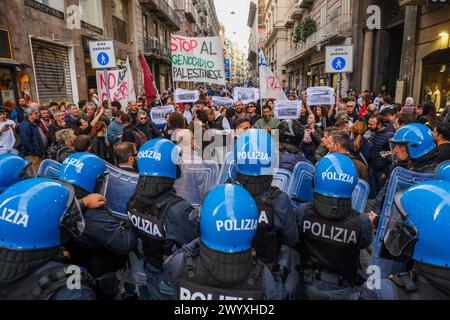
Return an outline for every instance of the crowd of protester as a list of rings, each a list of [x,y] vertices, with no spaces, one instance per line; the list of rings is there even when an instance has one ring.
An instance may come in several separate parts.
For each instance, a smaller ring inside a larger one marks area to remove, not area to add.
[[[94,102],[82,100],[77,103],[40,105],[36,103],[26,103],[25,99],[19,99],[19,103],[11,113],[0,107],[0,148],[5,149],[15,148],[22,156],[30,160],[37,171],[43,159],[51,159],[61,162],[71,154],[79,152],[93,152],[101,158],[126,170],[134,170],[131,159],[145,142],[158,137],[171,139],[176,131],[182,129],[194,130],[195,123],[201,127],[203,132],[214,129],[214,134],[227,135],[253,128],[271,131],[278,128],[280,135],[280,167],[292,171],[298,161],[308,161],[315,164],[329,152],[337,152],[349,155],[357,167],[359,177],[367,181],[371,188],[370,198],[375,199],[385,185],[394,166],[400,165],[409,168],[410,163],[394,161],[390,141],[398,129],[407,124],[416,122],[427,125],[433,133],[437,148],[428,161],[434,164],[450,159],[450,98],[442,114],[437,115],[433,102],[429,101],[416,105],[413,99],[408,97],[403,105],[393,104],[390,95],[376,96],[367,91],[360,94],[349,91],[347,96],[337,100],[337,104],[326,106],[308,106],[306,92],[298,93],[294,90],[289,95],[290,100],[304,100],[300,118],[296,120],[279,120],[273,116],[273,100],[262,106],[258,102],[244,103],[237,101],[232,108],[213,104],[212,95],[229,96],[229,90],[225,88],[201,88],[200,99],[194,103],[176,103],[172,89],[163,92],[159,104],[175,106],[175,112],[167,114],[165,126],[158,126],[153,123],[144,97],[132,102],[125,109],[118,101],[97,106]]]

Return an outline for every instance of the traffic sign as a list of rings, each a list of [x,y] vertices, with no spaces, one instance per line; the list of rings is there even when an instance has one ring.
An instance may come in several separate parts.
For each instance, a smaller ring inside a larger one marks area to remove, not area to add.
[[[105,40],[103,41],[89,41],[89,48],[90,52],[92,67],[94,69],[108,69],[117,67],[114,46],[114,42],[111,40]]]
[[[326,73],[353,73],[353,46],[351,45],[349,46],[326,46]]]

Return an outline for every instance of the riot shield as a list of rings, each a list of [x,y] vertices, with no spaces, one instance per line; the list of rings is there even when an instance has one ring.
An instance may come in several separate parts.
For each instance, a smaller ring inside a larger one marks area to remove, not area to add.
[[[199,207],[204,196],[207,192],[217,185],[217,181],[219,180],[219,175],[220,171],[219,166],[216,162],[210,161],[204,161],[201,163],[187,161],[183,161],[182,166],[181,164],[182,177],[176,181],[174,186],[178,195],[190,203],[195,207]]]
[[[272,186],[278,187],[282,192],[288,193],[292,179],[292,174],[290,171],[282,169],[276,169],[274,173],[273,179]]]
[[[19,155],[19,151],[13,148],[0,148],[0,154],[8,154]]]
[[[310,202],[313,198],[313,179],[315,168],[311,163],[307,162],[299,162],[295,167],[293,173],[291,186],[288,194],[291,199],[292,203],[295,208],[299,206],[302,203]]]
[[[47,160],[42,161],[38,173],[39,176],[56,177],[58,177],[60,173],[62,165],[62,164],[56,161],[49,159],[45,159]]]
[[[370,189],[369,184],[365,181],[361,179],[359,179],[354,191],[352,195],[352,205],[353,209],[359,212],[364,212],[367,202],[370,191]]]
[[[396,167],[393,171],[390,178],[382,212],[376,236],[374,240],[370,264],[379,266],[381,270],[381,277],[386,279],[390,275],[405,271],[407,261],[399,259],[394,259],[387,251],[384,247],[383,242],[387,227],[390,223],[392,221],[401,219],[399,211],[396,208],[394,201],[395,194],[399,191],[406,189],[414,185],[424,181],[433,179],[433,173],[418,173],[410,171],[400,167]]]
[[[135,191],[139,176],[136,174],[124,171],[106,162],[108,173],[102,192],[108,200],[107,207],[111,210],[113,214],[122,219],[127,219],[127,205],[129,200]]]

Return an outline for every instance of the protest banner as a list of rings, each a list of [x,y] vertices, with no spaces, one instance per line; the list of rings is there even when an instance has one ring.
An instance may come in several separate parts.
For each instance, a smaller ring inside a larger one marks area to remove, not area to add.
[[[264,56],[263,50],[260,47],[259,52],[259,67],[260,89],[260,95],[262,99],[267,99],[286,100],[288,99],[283,90],[281,84],[280,84],[270,68]]]
[[[235,102],[240,101],[244,103],[245,104],[247,104],[251,102],[257,102],[259,99],[259,90],[255,88],[254,88],[235,87],[237,88],[234,88],[234,93],[233,97]]]
[[[199,37],[195,38],[189,37],[185,37],[178,35],[171,35],[171,42],[173,81],[192,82],[204,82],[222,85],[226,84],[223,52],[220,37]]]
[[[307,102],[309,106],[322,105],[332,105],[336,103],[335,92],[333,88],[329,87],[311,87],[307,89]]]
[[[100,100],[100,104],[108,100],[107,92],[109,88],[110,102],[116,101],[120,102],[122,108],[127,108],[129,101],[137,101],[134,85],[133,79],[128,59],[126,65],[125,63],[125,68],[118,70],[113,70],[107,71],[105,79],[105,73],[102,71],[97,71],[96,74],[97,81],[98,95]]]
[[[212,99],[213,102],[216,107],[223,106],[224,106],[227,108],[229,108],[233,106],[235,102],[234,99],[230,98],[224,97],[213,96]]]
[[[199,100],[200,96],[200,94],[198,90],[191,90],[177,89],[175,93],[175,101],[178,103],[190,103],[188,102],[194,103]]]
[[[165,116],[169,113],[175,112],[175,109],[173,105],[166,105],[168,106],[159,107],[155,107],[151,109],[150,115],[153,122],[158,126],[166,124]]]
[[[302,101],[300,100],[290,100],[278,101],[279,100],[275,101],[274,116],[279,119],[282,120],[287,120],[294,119],[296,120],[300,118],[300,116],[302,105]]]

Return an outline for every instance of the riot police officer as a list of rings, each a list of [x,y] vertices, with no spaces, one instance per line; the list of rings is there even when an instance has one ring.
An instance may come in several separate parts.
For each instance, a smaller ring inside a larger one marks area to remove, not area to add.
[[[326,156],[317,164],[314,179],[315,185],[313,201],[303,205],[296,209],[300,236],[299,248],[301,265],[300,272],[300,291],[305,299],[349,299],[356,293],[357,277],[360,250],[368,247],[372,239],[372,226],[367,215],[359,213],[352,209],[352,195],[358,179],[357,170],[352,160],[346,155],[334,153]]]
[[[277,165],[277,147],[271,136],[264,130],[257,130],[253,129],[247,131],[238,138],[235,148],[235,161],[238,172],[236,181],[246,189],[254,198],[260,213],[258,228],[253,244],[257,257],[264,261],[274,274],[284,280],[292,299],[296,294],[296,289],[298,281],[295,265],[298,261],[298,256],[294,249],[298,242],[298,230],[296,226],[296,219],[293,208],[288,195],[272,185],[274,169]]]
[[[442,180],[433,180],[415,185],[408,189],[397,193],[395,199],[396,208],[399,212],[398,219],[390,219],[386,231],[384,242],[385,247],[393,257],[406,257],[413,260],[413,266],[411,271],[391,276],[387,279],[382,280],[379,287],[367,282],[362,291],[360,299],[368,300],[450,300],[450,253],[449,249],[450,243],[450,234],[448,228],[450,221],[450,182]]]
[[[434,140],[432,131],[425,125],[417,123],[413,123],[401,127],[390,141],[394,162],[393,166],[401,166],[406,168],[411,171],[423,173],[432,173],[440,161],[437,147]],[[385,183],[384,187],[380,191],[376,197],[373,211],[371,213],[371,219],[374,220],[374,225],[377,226],[382,209],[384,205],[384,201],[389,184]]]
[[[86,210],[82,207],[84,213],[85,229],[81,237],[68,241],[65,245],[70,254],[70,261],[86,268],[92,276],[99,280],[99,294],[104,298],[111,298],[117,295],[116,290],[118,286],[116,272],[125,268],[129,253],[137,248],[137,239],[132,230],[123,225],[105,206],[107,201],[104,197],[100,197],[99,208]],[[80,199],[87,195],[100,192],[105,178],[106,166],[103,160],[91,153],[77,153],[70,156],[63,162],[59,178],[72,184],[76,191],[76,196]]]
[[[253,255],[252,243],[257,231],[259,213],[255,201],[245,189],[236,185],[227,184],[217,186],[206,195],[201,208],[200,227],[200,239],[184,246],[166,261],[165,268],[168,278],[176,288],[176,299],[183,300],[278,300],[286,297],[286,292],[281,281],[275,281],[271,272],[264,263]]]
[[[20,182],[5,190],[0,196],[0,300],[94,300],[96,296],[92,288],[95,284],[92,278],[87,273],[76,266],[67,264],[62,253],[62,236],[70,235],[77,238],[83,232],[84,224],[78,201],[76,200],[72,186],[55,180],[43,178],[32,178]],[[68,282],[76,286],[69,278],[76,273],[82,276],[80,289],[69,288]],[[90,206],[98,200],[96,196],[91,196],[82,200],[86,206]]]
[[[197,229],[198,221],[196,213],[191,205],[181,197],[177,196],[174,186],[175,180],[181,177],[181,171],[178,164],[180,160],[179,148],[169,140],[161,139],[154,139],[143,145],[139,151],[137,161],[140,174],[135,194],[131,198],[128,204],[128,216],[134,231],[142,243],[142,251],[144,258],[148,284],[146,292],[140,291],[142,297],[157,300],[172,299],[173,293],[165,280],[163,266],[163,260],[165,256],[170,256],[174,250],[194,240],[197,236]]]
[[[4,191],[4,190],[18,182],[28,175],[26,173],[27,168],[31,166],[31,162],[20,157],[16,155],[10,154],[0,154],[0,193]]]

